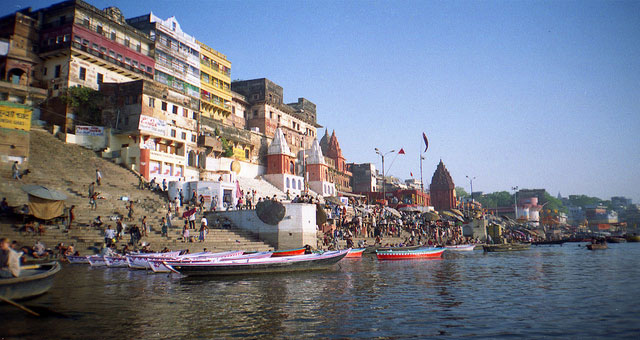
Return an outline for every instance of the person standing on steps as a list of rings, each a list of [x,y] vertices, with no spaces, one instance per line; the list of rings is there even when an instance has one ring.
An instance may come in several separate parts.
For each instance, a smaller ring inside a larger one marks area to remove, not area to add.
[[[17,161],[14,161],[13,165],[12,166],[12,178],[15,179],[20,179],[20,171],[19,166]]]
[[[93,195],[95,191],[95,182],[91,182],[91,183],[88,188],[88,196],[90,199]]]
[[[74,206],[73,204],[69,210],[68,215],[69,213],[68,220],[68,229],[69,231],[72,227],[72,224],[75,219],[75,204]]]
[[[134,212],[133,201],[129,201],[129,204],[127,208],[128,210],[128,218],[131,222],[133,220]]]
[[[101,185],[102,175],[100,169],[96,169],[96,182],[99,187]]]
[[[194,207],[193,209],[194,211],[192,213],[188,218],[189,222],[189,227],[195,229],[196,229],[195,223],[196,217],[196,212]]]
[[[96,210],[97,208],[97,193],[94,192],[92,196],[89,199],[90,208],[93,210]]]
[[[116,221],[116,236],[117,240],[120,240],[122,238],[123,230],[122,220],[119,216]]]
[[[167,184],[166,179],[163,179],[162,184],[162,190],[165,191],[167,190]]]
[[[148,217],[144,216],[141,221],[142,232],[142,236],[148,237],[149,227],[147,223],[147,218]]]
[[[162,221],[161,232],[161,236],[167,237],[168,239],[168,228],[167,221],[163,216]]]
[[[199,240],[200,242],[204,242],[206,239],[206,235],[208,231],[208,228],[206,224],[205,223],[201,223],[200,229],[199,232]]]

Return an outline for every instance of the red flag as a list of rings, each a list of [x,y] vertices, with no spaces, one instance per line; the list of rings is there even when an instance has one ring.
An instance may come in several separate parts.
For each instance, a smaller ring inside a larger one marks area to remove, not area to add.
[[[399,154],[405,154],[405,150],[404,152],[403,148],[401,148],[398,153]]]
[[[410,173],[410,177],[413,177],[413,175],[411,171]]]
[[[425,133],[423,131],[423,139],[425,143],[425,148],[424,152],[426,152],[428,148],[429,145],[427,137]]]

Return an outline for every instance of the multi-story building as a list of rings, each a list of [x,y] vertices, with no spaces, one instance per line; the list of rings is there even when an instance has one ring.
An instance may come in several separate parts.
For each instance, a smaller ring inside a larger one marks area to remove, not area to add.
[[[320,145],[326,161],[329,166],[329,181],[335,184],[336,188],[339,192],[348,193],[352,192],[351,180],[352,174],[347,168],[340,146],[334,130],[330,138],[326,129],[325,133],[320,142]]]
[[[326,163],[319,144],[317,138],[314,138],[311,149],[306,159],[306,176],[308,183],[310,189],[322,196],[335,196],[336,194],[335,184],[329,181],[329,168]]]
[[[231,85],[233,91],[244,96],[249,105],[246,115],[247,129],[265,134],[267,137],[274,138],[276,128],[280,127],[284,137],[292,151],[296,154],[303,149],[309,149],[313,140],[317,134],[317,128],[321,127],[316,123],[316,109],[315,104],[303,98],[299,99],[297,103],[283,104],[283,89],[284,88],[265,78],[242,81],[234,81]]]
[[[224,55],[199,41],[200,49],[200,88],[201,110],[202,115],[212,119],[221,121],[229,125],[232,112],[232,97],[230,85],[231,80],[230,75],[231,64]]]
[[[127,19],[127,23],[147,34],[153,42],[155,62],[156,67],[154,76],[155,80],[185,94],[200,99],[200,47],[195,38],[182,31],[181,27],[174,16],[164,20],[151,13],[139,17]]]
[[[119,9],[114,6],[101,10],[81,0],[70,0],[33,12],[40,20],[39,56],[43,61],[38,74],[49,89],[49,93],[54,97],[60,95],[65,88],[76,86],[88,87],[97,90],[102,82],[123,82],[140,79],[153,79],[154,65],[152,43],[146,34],[128,25]],[[65,124],[70,131],[75,117],[66,105],[58,103],[42,113],[43,119],[59,124]]]
[[[200,180],[199,174],[205,167],[207,154],[198,147],[197,122],[199,105],[198,100],[172,89],[165,85],[149,80],[140,80],[126,83],[103,83],[101,88],[105,101],[104,120],[112,130],[108,156],[139,172],[148,180],[155,178],[157,182],[163,179],[172,180]],[[212,147],[219,151],[219,145],[214,143]]]
[[[238,93],[232,91],[232,100],[231,109],[232,113],[230,117],[230,125],[239,129],[247,129],[246,118],[247,113],[249,109],[249,104],[246,99],[246,97]]]
[[[376,169],[374,164],[370,163],[366,163],[358,164],[354,163],[350,163],[346,165],[348,169],[352,174],[351,181],[351,185],[353,192],[358,193],[374,192],[377,191],[377,182]]]

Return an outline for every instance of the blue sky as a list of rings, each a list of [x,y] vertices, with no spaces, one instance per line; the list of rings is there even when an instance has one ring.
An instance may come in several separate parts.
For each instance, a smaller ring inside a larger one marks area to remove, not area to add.
[[[380,169],[380,159],[372,149],[390,150],[404,148],[406,155],[397,157],[388,173],[402,178],[419,177],[419,153],[422,149],[421,133],[425,131],[431,143],[422,167],[426,185],[441,158],[458,184],[470,191],[466,175],[476,177],[473,190],[488,192],[506,190],[516,185],[522,188],[545,188],[553,195],[585,194],[605,198],[620,194],[640,201],[640,1],[175,1],[90,1],[96,7],[118,6],[128,18],[152,11],[160,17],[176,16],[184,31],[227,55],[232,63],[232,79],[268,78],[282,86],[287,103],[303,96],[317,104],[319,123],[336,132],[345,157],[352,162],[375,162]],[[41,8],[56,1],[8,1],[13,6],[3,6],[3,15],[21,7]]]

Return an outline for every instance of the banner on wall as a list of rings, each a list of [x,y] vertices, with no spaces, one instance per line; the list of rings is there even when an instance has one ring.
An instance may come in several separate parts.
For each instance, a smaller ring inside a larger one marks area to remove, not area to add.
[[[76,126],[75,134],[77,135],[92,136],[104,136],[104,127],[94,126]]]
[[[160,163],[155,161],[150,161],[150,174],[159,175],[161,174],[160,169]]]
[[[150,116],[141,115],[139,122],[139,129],[145,131],[152,133],[157,135],[166,136],[167,128],[167,123],[163,120],[158,119]]]

